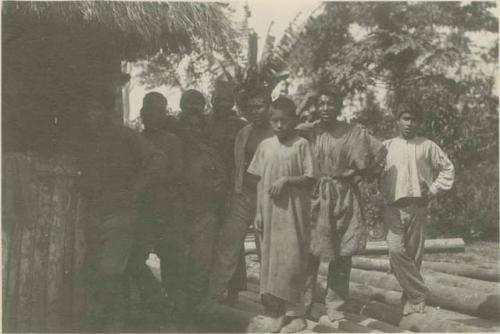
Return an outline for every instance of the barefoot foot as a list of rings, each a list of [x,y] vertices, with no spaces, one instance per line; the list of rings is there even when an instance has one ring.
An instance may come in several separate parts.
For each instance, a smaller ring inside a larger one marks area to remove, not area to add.
[[[284,315],[275,319],[271,326],[270,331],[272,333],[279,333],[283,327],[284,326],[286,325],[287,321],[287,317]]]
[[[307,327],[307,324],[304,318],[298,317],[294,318],[292,318],[292,320],[286,325],[281,329],[281,333],[295,333],[299,332],[303,330]]]
[[[327,308],[327,309],[326,313],[330,322],[333,322],[341,320],[345,318],[343,313],[339,311],[335,308]]]

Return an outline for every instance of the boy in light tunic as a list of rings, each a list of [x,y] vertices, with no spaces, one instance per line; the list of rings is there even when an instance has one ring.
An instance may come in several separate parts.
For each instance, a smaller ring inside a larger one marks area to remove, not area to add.
[[[298,332],[306,327],[304,295],[309,253],[310,231],[310,208],[312,187],[317,170],[309,142],[293,132],[296,124],[295,105],[289,98],[281,97],[271,103],[270,123],[276,135],[261,142],[248,168],[249,173],[259,177],[257,200],[257,212],[255,220],[255,228],[262,233],[260,293],[278,301],[283,310],[279,315],[270,331],[274,332]]]
[[[386,201],[386,206],[384,212],[384,220],[388,229],[387,240],[391,267],[403,290],[403,314],[425,311],[425,300],[428,290],[420,273],[420,267],[423,259],[425,236],[425,227],[428,215],[427,208],[428,201],[437,194],[443,191],[451,189],[454,182],[454,166],[440,147],[430,140],[417,135],[417,129],[422,119],[422,115],[416,109],[407,108],[397,111],[399,136],[386,141],[384,145],[388,151],[385,168],[381,176],[380,187]]]

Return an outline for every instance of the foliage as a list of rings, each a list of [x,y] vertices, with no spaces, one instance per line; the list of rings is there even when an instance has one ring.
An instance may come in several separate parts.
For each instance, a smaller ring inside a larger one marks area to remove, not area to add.
[[[420,108],[426,116],[421,132],[442,147],[455,164],[457,181],[454,189],[430,204],[433,221],[429,234],[458,235],[465,237],[498,237],[498,103],[493,88],[498,42],[481,54],[473,52],[470,32],[486,32],[497,33],[498,22],[490,11],[496,4],[485,2],[472,2],[466,6],[456,2],[417,3],[393,2],[345,3],[326,3],[322,14],[309,20],[294,52],[289,56],[291,68],[315,79],[312,85],[330,85],[349,94],[362,94],[365,101],[356,121],[364,124],[375,136],[384,139],[394,136],[394,122],[390,112],[400,107]],[[375,227],[373,237],[380,237],[381,199],[373,183],[362,187],[363,196],[367,202],[368,222]],[[380,103],[375,98],[375,91],[385,90],[385,100]],[[354,26],[358,27],[359,34],[351,33]]]

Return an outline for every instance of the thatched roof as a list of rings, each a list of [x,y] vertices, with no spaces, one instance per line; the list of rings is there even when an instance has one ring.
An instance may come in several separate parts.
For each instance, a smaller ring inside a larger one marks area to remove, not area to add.
[[[20,24],[24,22],[54,22],[62,26],[102,29],[111,34],[121,43],[134,46],[135,52],[154,52],[162,48],[173,51],[189,50],[194,41],[200,41],[207,47],[213,48],[222,45],[231,41],[235,34],[228,19],[223,12],[224,5],[218,3],[147,1],[130,2],[126,1],[52,1],[48,2],[32,1],[5,1],[3,5],[3,18],[12,18]],[[131,52],[130,48],[126,51]]]

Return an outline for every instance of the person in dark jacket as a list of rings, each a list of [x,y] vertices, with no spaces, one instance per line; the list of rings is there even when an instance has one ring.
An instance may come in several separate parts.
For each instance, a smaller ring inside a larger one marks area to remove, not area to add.
[[[124,126],[114,124],[111,120],[110,111],[112,104],[106,105],[107,100],[98,101],[94,99],[88,105],[88,117],[91,134],[89,145],[90,149],[83,163],[82,176],[82,191],[88,200],[89,210],[93,218],[88,230],[89,256],[89,272],[94,279],[90,281],[94,292],[95,307],[90,314],[91,327],[96,330],[120,331],[125,329],[127,299],[129,292],[127,283],[130,278],[151,274],[144,262],[140,268],[132,264],[131,257],[138,230],[137,207],[139,198],[156,183],[163,182],[166,161],[163,154],[145,141],[139,134]],[[150,285],[147,291],[141,291],[153,295],[159,291],[154,289],[154,285]],[[150,283],[155,283],[153,278]]]

